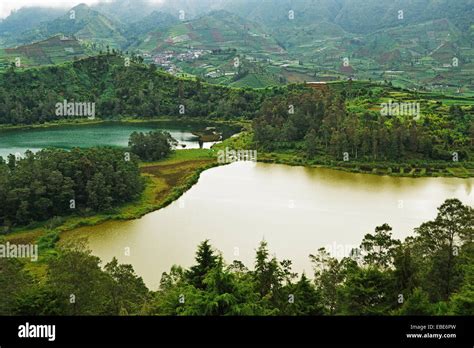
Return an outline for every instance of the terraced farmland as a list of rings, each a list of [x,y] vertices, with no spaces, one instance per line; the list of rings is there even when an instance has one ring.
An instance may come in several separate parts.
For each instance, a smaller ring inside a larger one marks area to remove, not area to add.
[[[86,57],[91,51],[81,46],[80,42],[74,38],[66,38],[58,35],[49,39],[35,43],[30,45],[20,46],[16,48],[12,48],[0,49],[0,67],[5,68],[13,63],[14,65],[19,57],[19,65],[22,67],[59,64],[64,62]]]

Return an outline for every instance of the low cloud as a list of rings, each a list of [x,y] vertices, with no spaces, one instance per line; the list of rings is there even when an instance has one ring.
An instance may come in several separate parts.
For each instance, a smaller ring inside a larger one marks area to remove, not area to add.
[[[109,3],[117,0],[0,0],[0,19],[4,19],[10,15],[11,11],[19,9],[23,7],[32,7],[36,6],[45,7],[49,7],[69,9],[79,4],[84,3],[88,5],[93,5],[99,3],[107,2]],[[148,0],[149,2],[156,3],[160,3],[166,0]]]

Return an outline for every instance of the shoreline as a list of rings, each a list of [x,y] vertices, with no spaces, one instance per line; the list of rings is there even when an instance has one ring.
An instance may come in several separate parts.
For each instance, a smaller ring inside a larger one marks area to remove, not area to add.
[[[6,125],[0,124],[0,132],[5,131],[44,129],[51,129],[63,127],[86,126],[106,124],[133,124],[169,122],[172,123],[196,123],[219,124],[244,127],[249,124],[250,121],[244,120],[211,120],[203,118],[177,117],[165,116],[167,117],[161,117],[146,119],[129,118],[117,119],[100,119],[88,120],[87,118],[81,119],[52,122],[46,122],[41,124],[21,125]]]
[[[317,164],[301,163],[297,160],[265,159],[260,159],[256,162],[262,163],[277,164],[308,168],[321,168],[334,170],[348,173],[389,177],[396,178],[410,178],[414,179],[427,178],[437,178],[468,179],[474,179],[474,173],[470,173],[464,176],[452,174],[453,173],[434,173],[430,175],[425,174],[415,175],[408,173],[383,172],[378,170],[382,168],[373,167],[371,172],[367,171],[362,171],[358,166],[364,165],[371,166],[363,163],[354,163],[354,167],[347,167],[325,164]],[[420,170],[425,168],[416,167],[411,170]],[[400,164],[400,166],[410,166],[406,164]],[[461,167],[466,170],[468,168]],[[455,167],[447,167],[450,168],[457,168]]]
[[[95,226],[109,221],[120,220],[128,221],[138,219],[150,213],[161,210],[177,200],[197,183],[202,173],[207,170],[222,165],[217,160],[216,152],[228,146],[237,149],[243,144],[236,144],[250,135],[244,131],[237,136],[229,138],[209,149],[191,149],[177,150],[168,158],[161,161],[148,163],[143,162],[139,165],[146,182],[145,189],[138,201],[131,202],[115,208],[113,213],[99,213],[88,216],[66,216],[59,226],[47,227],[51,220],[33,223],[28,227],[20,227],[9,233],[2,235],[8,240],[31,240],[45,235],[54,231],[59,234],[86,226]],[[399,178],[435,178],[470,179],[474,177],[472,170],[466,175],[456,175],[451,172],[428,174],[422,170],[426,168],[413,167],[409,164],[396,164],[400,167],[412,167],[411,173],[398,173],[386,170],[382,172],[381,167],[390,167],[394,163],[389,163],[385,166],[381,164],[374,166],[370,164],[356,163],[352,166],[340,166],[309,161],[294,154],[272,153],[264,153],[258,157],[257,163],[277,164],[307,168],[322,168],[356,174],[372,175]],[[166,167],[173,171],[179,170],[180,166],[185,166],[187,171],[180,177],[178,182],[166,186],[166,193],[157,202],[151,201],[150,196],[163,185],[163,178],[159,172],[155,175],[146,172],[154,168]],[[361,171],[360,166],[365,166],[373,171]],[[150,120],[136,120],[137,123],[154,122]],[[167,119],[155,119],[155,121],[171,121]],[[459,167],[465,172],[470,170],[464,167]],[[412,175],[420,169],[419,175]],[[87,122],[82,125],[89,125],[93,122]],[[102,123],[111,121],[101,121],[93,123]],[[122,123],[136,122],[128,120]],[[226,122],[235,125],[235,121]],[[63,125],[71,126],[71,123]]]
[[[11,232],[1,235],[8,241],[16,240],[30,242],[49,233],[55,232],[59,235],[64,232],[69,231],[86,226],[95,226],[110,221],[124,221],[135,220],[166,207],[178,199],[198,182],[201,175],[205,170],[213,168],[220,165],[209,156],[214,151],[205,149],[190,149],[174,155],[163,161],[147,163],[142,163],[139,167],[146,182],[145,188],[138,200],[123,205],[115,208],[113,213],[99,213],[87,216],[82,216],[74,215],[62,217],[63,220],[59,226],[52,228],[47,228],[52,219],[45,221],[32,223],[30,227],[27,226],[19,227]],[[181,176],[175,186],[168,185],[163,179],[154,176],[146,172],[149,169],[160,167],[168,167],[172,170],[179,169],[181,165],[188,170]],[[157,200],[155,200],[156,195],[164,191],[166,192]],[[186,152],[191,155],[188,159],[184,154]]]
[[[426,161],[421,164],[416,162],[424,162],[421,160],[416,160],[415,163],[405,162],[396,163],[385,161],[379,163],[350,161],[347,162],[337,161],[323,157],[318,159],[307,159],[296,152],[268,152],[258,151],[257,162],[265,163],[282,164],[292,166],[300,166],[308,168],[325,168],[357,174],[384,176],[393,177],[420,178],[454,178],[465,179],[474,178],[474,163],[470,162],[458,162],[458,164],[453,166],[448,166],[446,162],[434,161]],[[251,132],[243,131],[238,136],[231,137],[218,144],[214,145],[214,149],[219,150],[223,150],[227,148],[235,150],[246,150],[255,149],[252,140]]]
[[[293,166],[302,166],[310,168],[326,168],[353,173],[399,177],[417,178],[428,177],[449,177],[466,179],[474,177],[474,169],[467,167],[461,165],[441,168],[437,168],[438,171],[429,171],[430,167],[440,166],[440,162],[427,162],[426,165],[421,166],[411,163],[405,163],[381,162],[376,165],[369,162],[352,162],[354,165],[344,165],[319,163],[315,160],[308,160],[298,156],[298,154],[289,154],[274,152],[262,153],[263,159],[260,156],[257,162],[283,164]],[[11,126],[0,125],[0,133],[4,131],[13,131],[43,129],[51,129],[64,127],[85,126],[108,124],[136,124],[168,122],[181,123],[196,123],[219,124],[231,126],[236,126],[243,128],[240,132],[216,145],[215,150],[227,146],[237,149],[241,148],[241,144],[235,146],[235,140],[239,140],[243,135],[248,134],[249,128],[251,121],[247,120],[211,120],[200,118],[171,118],[167,116],[156,118],[146,119],[126,118],[118,120],[109,120],[99,119],[93,120],[83,119],[79,119],[74,122],[69,121],[59,122],[50,122],[42,124]],[[411,168],[411,172],[399,171],[383,170],[394,166],[401,168]],[[369,168],[371,171],[363,170],[363,167]],[[249,142],[244,144],[248,146]]]
[[[160,178],[153,176],[146,171],[154,168],[170,166],[173,168],[194,161],[192,160],[180,160],[180,155],[159,162],[143,163],[140,166],[143,175],[147,181],[145,189],[139,201],[131,202],[121,207],[118,207],[116,212],[112,214],[106,214],[100,213],[84,217],[76,216],[64,217],[65,221],[61,225],[56,227],[52,230],[45,228],[49,221],[37,223],[39,226],[30,228],[24,227],[5,235],[6,240],[30,240],[35,239],[45,235],[53,231],[57,232],[59,236],[63,233],[68,232],[84,227],[96,226],[111,221],[130,221],[139,219],[151,213],[156,212],[168,206],[179,199],[183,195],[198,183],[202,173],[210,169],[229,164],[228,163],[220,164],[215,160],[213,149],[191,149],[187,150],[179,150],[183,154],[187,152],[198,151],[205,155],[197,155],[197,159],[206,159],[208,163],[193,168],[192,171],[183,177],[183,181],[176,186],[170,186],[169,190],[162,198],[159,202],[153,203],[143,201],[145,197],[151,193],[156,187],[153,182],[154,179],[159,180]],[[392,175],[358,172],[354,171],[349,168],[339,168],[326,165],[304,165],[300,163],[278,161],[260,160],[257,163],[284,165],[295,167],[318,169],[318,168],[344,172],[354,174],[382,176],[389,177],[414,179],[425,178],[474,179],[471,177],[466,178],[451,176],[426,176]]]

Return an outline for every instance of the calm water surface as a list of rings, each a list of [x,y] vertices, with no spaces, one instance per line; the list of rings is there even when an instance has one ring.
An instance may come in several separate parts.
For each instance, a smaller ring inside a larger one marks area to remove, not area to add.
[[[206,124],[190,124],[174,122],[127,123],[113,122],[105,123],[90,125],[62,126],[57,127],[45,128],[0,131],[0,156],[6,157],[11,153],[15,154],[18,153],[22,155],[28,149],[35,152],[48,147],[60,148],[68,150],[77,147],[111,146],[124,147],[128,146],[128,140],[132,132],[147,132],[153,130],[157,130],[168,131],[179,143],[178,148],[182,148],[182,144],[187,149],[200,147],[198,137],[192,134],[193,131],[204,129]],[[231,130],[226,127],[223,130],[225,138],[231,134]],[[215,142],[210,142],[203,145],[204,148],[210,148]]]
[[[308,256],[321,247],[328,247],[338,256],[340,252],[358,246],[365,234],[373,232],[375,227],[388,222],[393,228],[394,237],[402,239],[412,234],[415,227],[436,216],[436,209],[445,199],[456,197],[468,204],[474,205],[473,180],[450,178],[398,178],[348,173],[325,169],[312,169],[280,165],[245,163],[241,162],[205,171],[197,184],[177,201],[166,208],[134,221],[106,223],[98,226],[83,228],[67,233],[64,239],[87,237],[91,250],[106,263],[116,256],[120,262],[132,264],[150,288],[156,289],[162,274],[175,264],[187,267],[193,264],[196,247],[202,240],[209,239],[214,247],[221,251],[226,261],[241,260],[248,268],[253,268],[255,251],[260,241],[264,239],[268,242],[271,253],[282,259],[293,259],[294,270],[312,275],[312,271]],[[130,256],[125,256],[125,248],[130,248]]]

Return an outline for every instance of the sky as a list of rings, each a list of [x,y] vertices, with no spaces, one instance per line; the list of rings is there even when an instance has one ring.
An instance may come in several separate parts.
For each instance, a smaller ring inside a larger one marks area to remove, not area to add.
[[[113,0],[0,0],[0,20],[8,16],[12,10],[16,10],[22,7],[40,6],[49,7],[53,7],[69,9],[70,8],[81,3],[91,5],[95,4],[99,2],[113,2]],[[148,0],[155,2],[159,2],[162,0]]]

